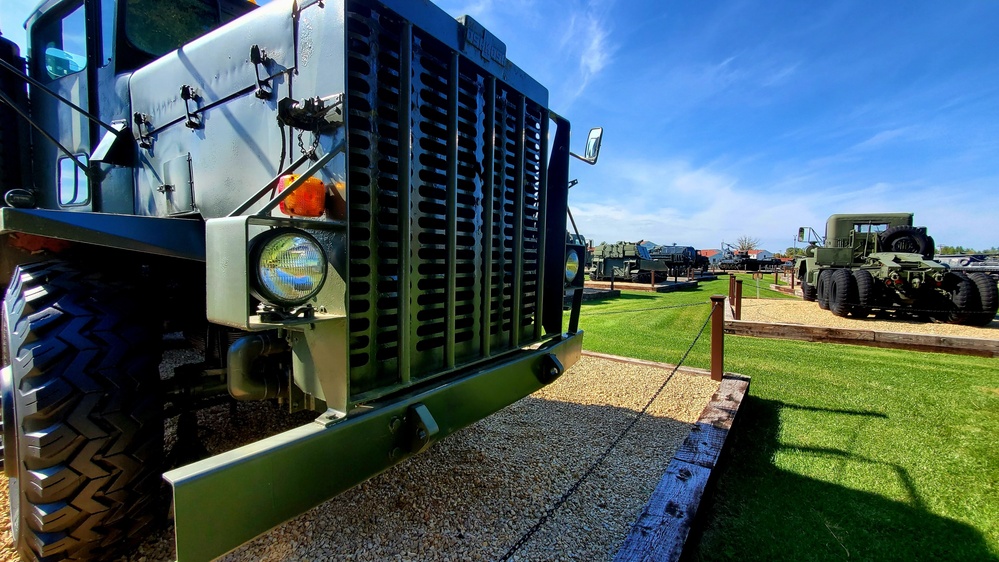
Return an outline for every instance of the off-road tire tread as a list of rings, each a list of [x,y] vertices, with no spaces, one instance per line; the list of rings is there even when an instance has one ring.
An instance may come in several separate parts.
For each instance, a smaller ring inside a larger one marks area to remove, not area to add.
[[[19,495],[19,531],[13,540],[23,560],[108,559],[121,548],[141,538],[154,520],[154,506],[160,487],[160,470],[163,447],[162,411],[156,399],[160,354],[158,329],[124,287],[114,286],[59,262],[45,262],[16,269],[3,306],[8,320],[18,441],[19,477],[9,493]]]
[[[803,300],[808,302],[812,302],[816,301],[817,297],[817,287],[812,285],[807,282],[807,277],[803,275],[800,279],[800,283],[802,291],[802,296]]]
[[[821,310],[828,310],[830,306],[829,291],[829,282],[830,270],[823,270],[818,272],[816,289],[817,295],[817,302]]]
[[[969,316],[966,323],[975,326],[986,326],[994,320],[999,307],[999,289],[994,279],[986,273],[976,272],[968,275],[969,280],[976,285],[979,298],[980,312],[974,313]]]
[[[963,272],[951,273],[951,306],[946,319],[948,323],[957,324],[967,324],[972,314],[980,309],[980,300],[976,284]]]
[[[838,269],[833,271],[827,285],[827,292],[829,296],[829,309],[835,316],[846,317],[850,313],[853,307],[857,302],[857,288],[855,280],[850,270],[846,269]]]
[[[932,259],[934,249],[932,245],[934,241],[922,231],[907,225],[897,225],[889,228],[879,235],[880,241],[881,251],[892,252],[901,252],[916,253],[921,255],[926,259]],[[895,247],[901,242],[908,238],[911,242],[913,248]]]
[[[857,299],[856,304],[851,311],[851,315],[858,318],[865,318],[870,315],[872,309],[875,305],[877,299],[876,284],[872,274],[868,270],[858,269],[853,272],[857,290]]]

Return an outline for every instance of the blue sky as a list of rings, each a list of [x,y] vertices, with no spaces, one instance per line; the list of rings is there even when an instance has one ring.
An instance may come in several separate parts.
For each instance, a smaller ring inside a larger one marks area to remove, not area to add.
[[[983,248],[999,245],[999,31],[999,2],[866,2],[595,0],[443,0],[437,4],[453,16],[469,13],[505,42],[509,58],[550,88],[550,107],[573,121],[575,150],[580,151],[589,126],[606,128],[602,153],[597,167],[574,161],[572,175],[581,181],[570,193],[570,204],[581,233],[598,242],[643,239],[709,248],[745,235],[761,239],[764,248],[779,252],[791,245],[798,226],[823,227],[828,214],[859,212],[915,212],[917,224],[927,227],[938,243]],[[33,1],[2,0],[0,30],[15,40]]]

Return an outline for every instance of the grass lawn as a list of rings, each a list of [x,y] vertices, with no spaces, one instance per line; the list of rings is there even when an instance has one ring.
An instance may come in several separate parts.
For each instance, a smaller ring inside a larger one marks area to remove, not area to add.
[[[999,359],[898,351],[873,348],[728,336],[725,343],[725,370],[752,376],[752,383],[711,494],[702,505],[703,534],[694,537],[685,557],[691,560],[846,560],[999,560]],[[580,325],[585,330],[584,347],[594,351],[673,363],[680,359],[709,314],[708,296],[727,292],[727,278],[702,284],[698,291],[665,294],[623,293],[622,298],[584,303]],[[709,368],[709,334],[706,330],[685,364]]]

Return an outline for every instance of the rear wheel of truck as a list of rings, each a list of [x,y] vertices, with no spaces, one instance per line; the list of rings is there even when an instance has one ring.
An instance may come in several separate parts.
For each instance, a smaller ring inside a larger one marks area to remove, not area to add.
[[[965,274],[959,272],[949,274],[945,281],[945,286],[949,293],[950,301],[945,321],[954,324],[967,324],[973,312],[977,312],[980,308],[980,300],[976,284]]]
[[[985,326],[993,321],[999,308],[999,291],[995,281],[986,273],[977,272],[972,273],[968,276],[969,280],[976,286],[978,293],[978,297],[979,311],[971,313],[967,319],[966,323],[975,326]]]
[[[846,317],[852,311],[853,307],[857,302],[857,289],[856,282],[851,272],[846,269],[836,269],[831,275],[827,283],[827,289],[829,304],[829,308],[835,316]]]
[[[876,302],[876,285],[873,276],[869,271],[860,269],[853,272],[853,276],[856,284],[857,292],[857,299],[856,304],[851,311],[851,315],[858,318],[865,318],[870,315],[872,309]]]
[[[807,275],[803,274],[800,278],[800,283],[802,291],[802,296],[804,301],[813,302],[816,300],[817,296],[816,286],[810,285],[807,281]]]
[[[160,346],[159,328],[126,287],[112,285],[60,262],[45,262],[16,268],[3,305],[3,350],[6,365],[2,382],[6,468],[9,484],[11,524],[14,546],[24,560],[103,559],[113,557],[118,549],[140,539],[154,521],[154,508],[160,488],[163,445],[162,409],[158,398]]]
[[[828,310],[830,305],[829,301],[828,280],[830,272],[827,270],[823,270],[818,273],[816,284],[816,298],[821,310]]]

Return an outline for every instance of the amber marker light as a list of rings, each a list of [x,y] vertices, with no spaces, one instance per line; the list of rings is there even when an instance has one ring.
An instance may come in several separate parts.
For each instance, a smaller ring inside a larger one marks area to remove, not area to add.
[[[288,216],[311,217],[317,217],[322,216],[325,210],[326,196],[326,187],[320,179],[311,176],[299,187],[280,203],[280,211]],[[298,174],[290,174],[280,177],[276,191],[282,192],[299,178]]]

